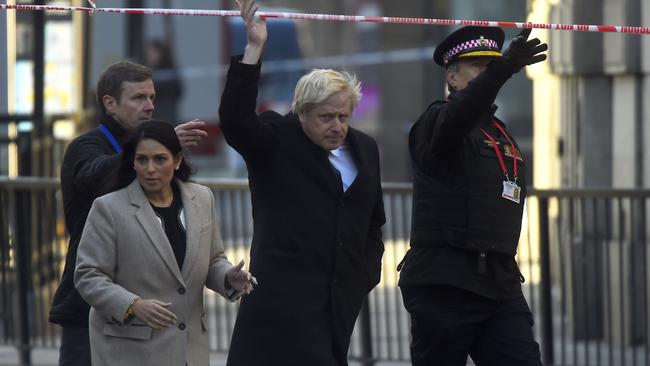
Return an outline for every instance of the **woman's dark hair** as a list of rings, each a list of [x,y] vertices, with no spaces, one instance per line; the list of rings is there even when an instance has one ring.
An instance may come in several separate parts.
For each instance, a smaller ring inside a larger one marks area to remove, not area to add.
[[[135,177],[134,165],[133,165],[137,146],[142,140],[149,139],[155,140],[164,146],[175,156],[182,152],[182,148],[172,123],[158,120],[151,120],[141,124],[131,136],[123,147],[119,172],[119,178],[118,186],[121,188],[127,186]],[[189,165],[184,157],[180,164],[179,169],[174,171],[174,177],[184,182],[188,182],[194,170]]]

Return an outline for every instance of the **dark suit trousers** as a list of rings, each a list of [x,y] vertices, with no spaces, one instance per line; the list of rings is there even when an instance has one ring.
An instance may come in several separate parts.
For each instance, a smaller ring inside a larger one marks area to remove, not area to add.
[[[83,326],[68,326],[63,326],[59,358],[59,366],[90,366],[91,362],[89,336],[89,330],[87,325]]]
[[[533,322],[532,315],[523,296],[505,300],[492,300],[462,289],[443,285],[411,285],[401,287],[404,303],[411,316],[411,330],[412,334],[411,353],[412,365],[417,366],[465,366],[468,354],[477,366],[541,366],[539,346],[534,339],[532,330]]]

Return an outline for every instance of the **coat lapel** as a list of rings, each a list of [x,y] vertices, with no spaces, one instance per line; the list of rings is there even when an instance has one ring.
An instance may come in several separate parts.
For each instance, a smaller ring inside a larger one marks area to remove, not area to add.
[[[184,282],[179,269],[170,243],[163,229],[159,219],[155,214],[143,191],[136,178],[128,187],[128,193],[131,200],[131,204],[137,207],[135,215],[138,221],[149,238],[155,250],[180,284],[184,284]]]
[[[199,252],[199,243],[202,224],[202,216],[199,209],[194,191],[191,186],[180,181],[176,181],[180,189],[185,218],[186,228],[186,254],[182,269],[182,275],[184,279],[187,279],[196,260],[197,253]]]
[[[296,157],[296,161],[301,165],[304,172],[313,176],[313,181],[324,186],[325,189],[335,196],[340,196],[342,191],[341,187],[340,176],[333,170],[334,168],[331,164],[328,157],[328,151],[323,150],[320,146],[317,145],[303,132],[301,123],[295,114],[291,113],[286,116],[294,120],[292,122],[296,139],[300,145],[295,149]]]
[[[348,189],[345,193],[348,194],[354,190],[362,181],[368,177],[369,172],[367,168],[370,164],[368,160],[367,151],[361,147],[356,134],[356,131],[351,128],[350,127],[346,141],[349,145],[352,156],[357,169],[357,176]]]

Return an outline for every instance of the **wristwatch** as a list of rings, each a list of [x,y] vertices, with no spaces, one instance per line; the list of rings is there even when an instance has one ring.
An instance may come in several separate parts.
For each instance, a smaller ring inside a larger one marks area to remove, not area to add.
[[[124,315],[123,320],[123,321],[127,321],[133,317],[134,316],[133,307],[134,304],[137,299],[140,299],[137,297],[135,297],[131,302],[128,307],[127,310]]]

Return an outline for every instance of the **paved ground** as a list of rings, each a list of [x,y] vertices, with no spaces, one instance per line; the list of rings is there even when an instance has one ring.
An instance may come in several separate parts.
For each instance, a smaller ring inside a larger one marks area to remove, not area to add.
[[[58,353],[56,350],[48,349],[34,349],[32,353],[32,365],[39,365],[55,366],[58,359]],[[18,360],[18,355],[17,351],[15,347],[7,346],[0,346],[0,365],[5,366],[15,366],[19,365]]]
[[[32,351],[32,365],[37,366],[57,366],[58,356],[58,350],[54,349],[47,349],[37,348]],[[15,347],[4,346],[0,346],[0,366],[19,366],[18,355]],[[225,366],[225,355],[221,354],[212,354],[210,361],[210,366]]]
[[[58,358],[58,351],[53,349],[47,349],[37,348],[32,351],[32,365],[37,366],[56,366]],[[19,366],[17,352],[15,347],[5,346],[0,346],[0,366]],[[210,360],[210,366],[225,366],[225,355],[221,354],[212,354]],[[376,366],[407,366],[409,363],[391,363],[384,362],[380,363],[377,363]],[[349,366],[359,366],[358,364],[351,362]]]

